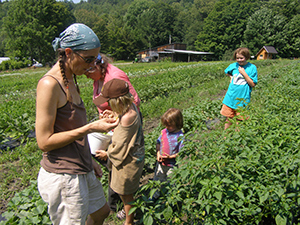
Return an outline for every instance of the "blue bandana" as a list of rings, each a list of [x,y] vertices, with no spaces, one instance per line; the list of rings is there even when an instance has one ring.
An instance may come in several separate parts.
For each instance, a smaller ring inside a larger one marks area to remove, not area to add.
[[[55,52],[58,48],[69,48],[76,51],[83,50],[89,50],[97,48],[101,46],[98,38],[96,34],[94,33],[92,29],[85,25],[80,23],[76,23],[71,25],[59,35],[59,38],[55,38],[52,43],[52,45]]]

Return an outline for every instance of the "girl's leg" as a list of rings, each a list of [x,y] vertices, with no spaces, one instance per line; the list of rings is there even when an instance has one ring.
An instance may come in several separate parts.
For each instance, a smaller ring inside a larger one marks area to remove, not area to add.
[[[224,130],[225,130],[231,126],[233,124],[229,121],[229,117],[227,117],[225,123]]]
[[[86,222],[86,225],[102,225],[105,219],[106,218],[107,218],[110,212],[110,209],[107,203],[104,206],[95,212],[89,215]]]
[[[124,205],[124,209],[126,214],[126,219],[124,224],[126,225],[130,225],[133,224],[134,220],[134,213],[130,214],[132,215],[128,215],[129,213],[129,211],[132,207],[133,206],[128,203],[134,201],[134,197],[133,194],[129,194],[131,195],[120,195],[120,196],[122,200]]]

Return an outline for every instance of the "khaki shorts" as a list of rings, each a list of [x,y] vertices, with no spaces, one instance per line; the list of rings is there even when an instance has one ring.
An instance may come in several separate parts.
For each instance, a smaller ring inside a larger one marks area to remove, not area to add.
[[[245,119],[243,115],[242,117],[239,112],[238,112],[234,109],[231,108],[224,104],[223,105],[220,112],[221,114],[222,115],[229,118],[233,118],[233,117],[237,116],[237,120],[243,120]],[[249,116],[246,116],[246,119],[249,119]]]
[[[93,171],[86,174],[62,174],[50,173],[41,168],[38,177],[38,189],[42,198],[48,205],[48,212],[53,225],[63,224],[64,225],[84,225],[88,215],[100,209],[105,205],[106,201],[102,186],[100,182],[96,177]]]

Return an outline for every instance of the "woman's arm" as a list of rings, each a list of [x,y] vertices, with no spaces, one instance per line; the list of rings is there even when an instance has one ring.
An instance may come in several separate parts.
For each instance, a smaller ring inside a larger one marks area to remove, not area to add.
[[[58,84],[54,79],[48,78],[50,79],[44,78],[38,84],[37,88],[36,109],[36,137],[39,148],[43,151],[46,152],[65,146],[71,143],[89,133],[98,131],[99,132],[106,132],[116,127],[119,121],[117,120],[108,118],[96,121],[92,123],[73,130],[58,133],[54,133],[54,126],[56,115],[57,108],[61,106],[62,99],[66,99],[65,98],[64,94]]]

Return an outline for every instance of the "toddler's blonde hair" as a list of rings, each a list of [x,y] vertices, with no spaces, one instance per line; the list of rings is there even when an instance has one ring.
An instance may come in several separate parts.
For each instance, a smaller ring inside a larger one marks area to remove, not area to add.
[[[110,99],[108,102],[112,110],[120,115],[122,115],[126,113],[127,112],[134,101],[134,97],[129,93],[126,93],[128,94],[119,97]]]

